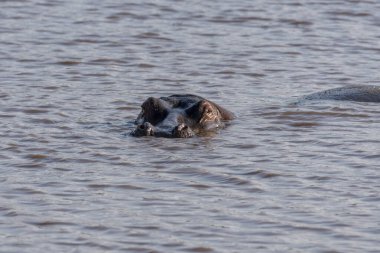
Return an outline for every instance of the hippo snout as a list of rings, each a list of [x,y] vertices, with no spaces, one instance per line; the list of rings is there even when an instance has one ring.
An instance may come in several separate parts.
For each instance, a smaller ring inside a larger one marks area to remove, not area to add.
[[[139,125],[135,129],[132,134],[137,137],[144,136],[153,136],[154,134],[154,127],[151,123],[147,122],[144,123]]]
[[[183,123],[181,123],[172,130],[172,133],[173,137],[180,138],[188,138],[193,136],[194,134],[190,127],[189,127]]]
[[[133,136],[137,137],[148,136],[165,137],[184,138],[188,138],[194,136],[194,132],[191,129],[191,128],[186,125],[182,123],[173,128],[171,131],[166,129],[167,128],[154,127],[151,123],[147,122],[144,123],[139,125],[138,125],[134,131],[132,133]]]

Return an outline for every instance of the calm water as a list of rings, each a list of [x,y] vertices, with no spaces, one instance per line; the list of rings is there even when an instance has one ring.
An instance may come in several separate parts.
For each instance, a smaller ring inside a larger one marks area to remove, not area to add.
[[[311,103],[293,105],[299,96],[326,89],[349,85],[371,84],[380,85],[380,1],[328,0],[256,0],[186,1],[152,0],[130,2],[119,0],[96,1],[84,0],[2,0],[0,4],[0,133],[1,137],[0,150],[0,252],[299,252],[380,252],[380,108],[378,104],[365,103],[316,101]],[[236,113],[239,118],[217,136],[186,139],[136,138],[128,136],[141,103],[149,96],[166,96],[174,93],[193,93],[209,98]]]

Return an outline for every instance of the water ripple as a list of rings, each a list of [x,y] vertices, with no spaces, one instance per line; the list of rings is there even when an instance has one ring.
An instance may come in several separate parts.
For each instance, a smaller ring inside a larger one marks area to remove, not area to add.
[[[337,101],[302,101],[302,96],[340,86],[371,84],[376,86],[379,79],[379,3],[375,1],[280,1],[193,1],[147,0],[133,3],[119,0],[99,1],[95,5],[87,1],[1,0],[0,104],[1,167],[0,188],[1,252],[72,252],[348,252],[378,252],[379,173],[380,125],[378,104]],[[151,96],[167,96],[176,93],[194,93],[208,98],[236,113],[237,119],[217,133],[188,139],[134,138],[129,135],[144,99]]]

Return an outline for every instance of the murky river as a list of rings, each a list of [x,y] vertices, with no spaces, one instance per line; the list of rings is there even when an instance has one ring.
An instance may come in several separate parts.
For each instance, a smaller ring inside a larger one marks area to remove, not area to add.
[[[345,0],[255,0],[187,1],[155,0],[133,1],[111,0],[101,1],[79,0],[2,0],[0,4],[0,167],[0,252],[290,252],[380,252],[380,106],[375,103],[320,101],[294,104],[301,96],[326,89],[349,85],[380,84],[380,2]],[[142,103],[149,96],[166,96],[175,93],[195,93],[223,105],[239,117],[216,136],[186,139],[134,138],[128,135]]]

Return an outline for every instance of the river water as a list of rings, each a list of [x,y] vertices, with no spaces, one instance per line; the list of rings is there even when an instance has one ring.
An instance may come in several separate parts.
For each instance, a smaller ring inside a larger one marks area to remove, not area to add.
[[[117,0],[96,1],[84,0],[2,0],[0,4],[0,167],[0,252],[294,252],[380,252],[380,106],[374,103],[321,101],[294,103],[301,96],[326,89],[350,85],[380,84],[380,2],[347,0],[256,0],[184,1],[162,0],[127,1]],[[165,96],[176,93],[194,93],[205,97],[233,111],[239,117],[217,135],[187,139],[137,138],[129,136],[142,102],[149,96]]]

